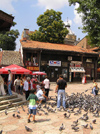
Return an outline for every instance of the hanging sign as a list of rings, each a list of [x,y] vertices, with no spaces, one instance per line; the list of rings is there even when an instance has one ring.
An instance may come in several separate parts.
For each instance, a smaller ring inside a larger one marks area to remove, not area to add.
[[[50,60],[49,62],[49,66],[61,66],[61,61],[56,61]]]

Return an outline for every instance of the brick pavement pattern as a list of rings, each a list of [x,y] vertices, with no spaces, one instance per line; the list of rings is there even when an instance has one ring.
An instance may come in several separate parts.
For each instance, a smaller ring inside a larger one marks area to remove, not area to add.
[[[89,120],[86,122],[85,122],[81,120],[79,122],[79,131],[75,132],[72,128],[71,130],[71,124],[76,120],[83,115],[84,111],[83,110],[81,115],[74,115],[74,113],[72,113],[69,119],[65,118],[64,119],[63,113],[64,115],[65,111],[57,111],[54,113],[49,112],[48,115],[46,115],[41,111],[39,112],[43,114],[41,116],[36,114],[36,117],[37,123],[33,123],[31,117],[31,122],[29,123],[27,123],[27,117],[28,119],[27,110],[28,110],[27,106],[24,106],[25,110],[25,112],[23,111],[21,107],[19,107],[20,114],[18,114],[22,117],[19,119],[17,117],[13,117],[12,115],[14,112],[16,116],[18,113],[13,109],[8,111],[8,115],[4,115],[6,114],[4,112],[0,112],[0,130],[3,130],[3,133],[1,134],[76,134],[99,134],[100,132],[100,117],[98,118],[96,118],[96,124],[93,124],[93,130],[89,129],[91,128],[89,126],[88,129],[83,128],[82,125],[87,123],[90,124],[95,117],[94,118],[92,113],[87,114],[89,115]],[[86,84],[76,83],[68,83],[68,85],[66,89],[66,91],[68,94],[69,95],[74,92],[75,93],[79,92],[79,93],[83,92],[87,89],[89,90],[85,93],[87,94],[91,94],[91,88],[93,84],[92,82],[91,82]],[[54,83],[53,82],[50,86],[50,92],[49,96],[55,98],[56,93],[54,92],[56,84]],[[32,129],[33,132],[28,132],[25,130],[25,126],[27,126]],[[63,122],[63,126],[64,124],[65,129],[61,131],[58,130]],[[100,83],[98,82],[97,82],[99,87],[100,87]],[[55,106],[54,109],[56,108]]]

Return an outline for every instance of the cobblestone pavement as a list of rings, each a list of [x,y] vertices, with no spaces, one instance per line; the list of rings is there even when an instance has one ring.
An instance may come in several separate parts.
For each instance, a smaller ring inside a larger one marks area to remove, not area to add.
[[[73,121],[77,120],[81,115],[76,116],[72,113],[69,119],[64,118],[63,113],[64,115],[65,111],[57,111],[54,113],[49,112],[48,115],[44,115],[45,114],[41,111],[40,113],[43,115],[37,115],[36,116],[37,123],[33,123],[32,120],[32,116],[31,118],[31,122],[29,123],[27,123],[27,116],[28,118],[27,111],[27,106],[24,106],[25,110],[25,112],[23,111],[21,107],[19,109],[21,118],[19,120],[17,117],[13,117],[12,115],[14,112],[16,116],[18,113],[13,109],[8,111],[8,115],[4,115],[6,114],[4,112],[0,112],[0,130],[3,130],[3,133],[1,134],[100,134],[100,117],[98,118],[96,118],[96,124],[93,124],[93,130],[90,130],[90,128],[86,129],[83,128],[82,125],[88,123],[89,125],[91,121],[92,122],[93,118],[94,120],[93,114],[89,113],[89,120],[86,122],[80,120],[79,123],[79,131],[77,132],[71,129],[71,125]],[[79,92],[79,93],[83,92],[87,89],[89,90],[85,93],[88,94],[90,94],[93,83],[91,82],[86,84],[76,83],[68,83],[68,85],[66,89],[66,91],[68,94],[69,95],[74,92],[75,93]],[[57,95],[54,91],[56,84],[54,83],[52,83],[50,88],[51,88],[50,92],[50,96],[55,97],[55,95]],[[33,132],[28,132],[25,130],[25,126],[27,126],[31,128]],[[63,122],[63,126],[64,124],[65,129],[61,131],[59,131],[59,128]],[[98,85],[100,88],[100,84],[98,81]],[[85,111],[82,111],[82,116],[84,112]],[[54,109],[56,108],[55,106]]]

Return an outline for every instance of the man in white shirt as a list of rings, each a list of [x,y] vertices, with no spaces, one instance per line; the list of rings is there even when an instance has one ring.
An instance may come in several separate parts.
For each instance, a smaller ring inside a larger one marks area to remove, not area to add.
[[[25,92],[25,96],[27,101],[27,99],[30,93],[30,91],[32,88],[32,82],[30,81],[30,77],[27,77],[24,83],[23,91],[24,89]]]
[[[20,80],[18,75],[16,80],[15,78],[14,84],[15,88],[15,91],[18,93],[20,93]]]
[[[45,95],[44,88],[45,87],[41,87],[41,89],[39,89],[36,95],[37,97],[40,102],[41,104],[43,100],[48,99],[49,98]]]
[[[9,95],[12,95],[11,87],[12,81],[12,75],[11,70],[8,70],[8,75],[9,73],[8,78],[8,91]]]
[[[45,76],[45,78],[43,82],[45,89],[46,94],[45,94],[48,98],[50,87],[50,82],[47,76]]]

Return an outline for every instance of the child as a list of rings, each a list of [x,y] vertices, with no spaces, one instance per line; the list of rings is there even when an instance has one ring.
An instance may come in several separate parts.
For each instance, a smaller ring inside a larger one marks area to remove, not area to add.
[[[97,95],[98,95],[98,85],[95,80],[93,80],[93,84],[92,93],[94,96]]]
[[[36,95],[35,96],[36,92],[36,89],[32,89],[31,92],[31,93],[27,99],[29,102],[29,111],[28,124],[30,121],[31,114],[33,114],[33,122],[35,123],[36,122],[35,118],[36,112],[36,101],[38,104],[38,99]]]

